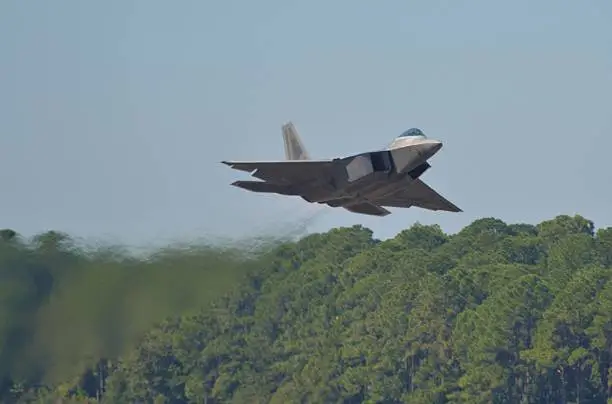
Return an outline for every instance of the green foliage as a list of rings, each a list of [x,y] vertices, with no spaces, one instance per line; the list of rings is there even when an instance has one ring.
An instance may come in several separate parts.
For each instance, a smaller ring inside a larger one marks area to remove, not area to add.
[[[0,319],[0,367],[4,402],[51,402],[62,397],[76,402],[255,403],[329,402],[350,403],[612,403],[612,228],[595,230],[593,223],[580,216],[562,216],[537,224],[507,224],[496,218],[479,219],[452,236],[444,233],[438,226],[413,225],[387,241],[374,240],[371,230],[358,226],[310,235],[296,242],[273,242],[264,249],[253,249],[247,244],[224,248],[217,246],[166,249],[140,260],[113,247],[91,251],[76,247],[66,234],[47,233],[26,244],[14,231],[0,231]]]
[[[13,230],[1,230],[0,238],[0,401],[7,402],[15,394],[25,400],[36,396],[29,387],[47,385],[54,390],[50,394],[39,388],[37,393],[46,396],[70,394],[74,398],[99,395],[103,382],[114,367],[108,361],[128,352],[153,326],[166,318],[195,311],[210,302],[221,297],[249,272],[250,265],[261,266],[258,262],[261,252],[249,251],[248,255],[234,247],[211,245],[169,247],[140,258],[128,254],[120,248],[109,246],[94,248],[79,247],[65,234],[50,232],[39,235],[27,243]]]

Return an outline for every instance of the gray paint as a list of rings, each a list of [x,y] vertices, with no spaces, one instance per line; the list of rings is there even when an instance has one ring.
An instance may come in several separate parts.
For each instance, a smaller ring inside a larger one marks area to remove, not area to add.
[[[282,126],[282,131],[287,161],[252,161],[248,162],[224,161],[223,163],[233,168],[248,172],[265,182],[249,181],[235,181],[232,185],[254,192],[299,196],[309,202],[324,204],[331,207],[342,207],[352,212],[377,216],[385,216],[392,213],[384,207],[408,208],[414,206],[432,210],[443,210],[453,212],[461,212],[459,208],[425,184],[420,178],[430,167],[428,161],[443,147],[440,141],[427,139],[420,129],[413,128],[398,137],[386,149],[372,151],[330,160],[307,160],[308,154],[294,125],[290,122]]]

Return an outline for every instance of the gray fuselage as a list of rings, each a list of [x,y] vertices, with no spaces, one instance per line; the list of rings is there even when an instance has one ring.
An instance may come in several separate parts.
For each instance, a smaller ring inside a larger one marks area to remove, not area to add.
[[[426,162],[443,146],[440,142],[433,140],[423,140],[402,143],[401,139],[385,150],[363,153],[340,159],[334,159],[335,168],[333,176],[329,178],[314,179],[304,184],[295,185],[294,191],[307,201],[325,204],[334,207],[344,207],[370,200],[375,200],[393,193],[400,187],[404,187],[422,175],[431,166]]]

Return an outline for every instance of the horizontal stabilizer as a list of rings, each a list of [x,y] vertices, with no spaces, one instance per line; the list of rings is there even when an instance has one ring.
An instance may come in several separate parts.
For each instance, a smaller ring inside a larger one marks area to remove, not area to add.
[[[373,204],[369,202],[364,202],[360,203],[346,206],[344,206],[345,209],[354,213],[358,213],[363,214],[377,216],[385,216],[391,213],[391,212],[384,208],[380,206]]]
[[[293,191],[290,186],[284,185],[275,184],[259,181],[235,181],[231,185],[251,191],[255,192],[268,193],[275,193],[285,195],[297,195]]]

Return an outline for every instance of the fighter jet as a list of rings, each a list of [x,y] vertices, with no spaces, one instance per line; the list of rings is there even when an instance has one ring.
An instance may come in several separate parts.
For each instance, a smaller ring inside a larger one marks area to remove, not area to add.
[[[294,125],[289,122],[282,126],[282,131],[286,161],[223,161],[222,163],[235,169],[247,172],[264,181],[235,181],[231,185],[251,191],[284,195],[299,196],[308,202],[323,204],[333,207],[340,207],[355,213],[378,216],[385,216],[391,213],[387,208],[408,208],[413,206],[436,211],[462,212],[463,211],[436,192],[419,178],[431,167],[427,161],[441,149],[442,143],[436,140],[428,139],[420,129],[415,128],[409,129],[393,140],[389,146],[381,150],[371,151],[340,158],[320,160],[312,160],[305,148]]]

